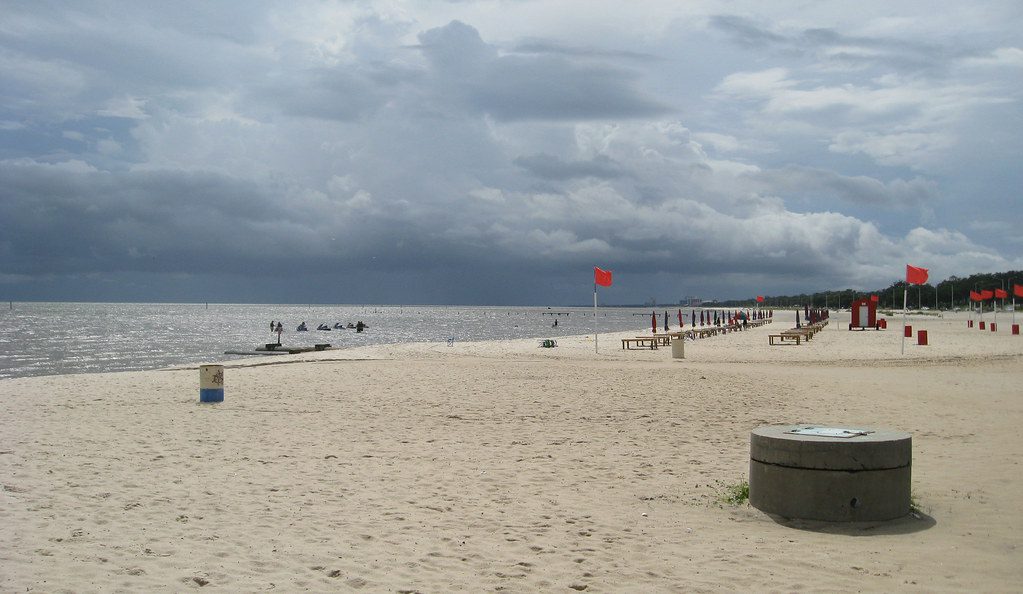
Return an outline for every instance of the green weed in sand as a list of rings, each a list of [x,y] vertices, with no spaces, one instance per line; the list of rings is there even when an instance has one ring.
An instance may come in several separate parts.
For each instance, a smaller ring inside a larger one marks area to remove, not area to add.
[[[735,506],[743,505],[747,503],[749,498],[749,485],[748,481],[744,480],[737,483],[724,486],[724,491],[720,499],[724,503]]]

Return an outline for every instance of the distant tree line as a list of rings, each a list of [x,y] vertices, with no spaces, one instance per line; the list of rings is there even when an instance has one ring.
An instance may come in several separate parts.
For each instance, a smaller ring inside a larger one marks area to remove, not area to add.
[[[937,309],[969,308],[969,296],[971,291],[1003,289],[1008,292],[1007,307],[1012,297],[1013,284],[1023,285],[1023,271],[1009,271],[996,273],[980,273],[965,277],[952,276],[936,284],[908,285],[907,303],[909,308],[918,309],[926,308]],[[907,285],[904,281],[898,281],[884,288],[867,291],[848,289],[817,292],[809,294],[766,296],[760,307],[769,308],[785,308],[809,305],[814,307],[847,308],[852,301],[872,295],[878,295],[880,308],[901,310]],[[722,301],[714,304],[726,307],[752,307],[756,305],[755,299]],[[1022,305],[1023,299],[1018,300]]]

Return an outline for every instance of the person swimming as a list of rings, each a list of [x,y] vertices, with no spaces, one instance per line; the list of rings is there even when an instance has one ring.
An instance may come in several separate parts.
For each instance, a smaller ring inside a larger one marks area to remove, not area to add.
[[[296,331],[306,331],[308,330],[306,324],[307,323],[303,321],[296,329]]]

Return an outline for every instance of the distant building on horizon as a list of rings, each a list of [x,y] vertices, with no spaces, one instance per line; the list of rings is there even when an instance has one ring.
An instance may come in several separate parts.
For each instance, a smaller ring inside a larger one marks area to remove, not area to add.
[[[700,307],[703,302],[702,298],[694,296],[684,296],[679,302],[679,306],[690,307]]]

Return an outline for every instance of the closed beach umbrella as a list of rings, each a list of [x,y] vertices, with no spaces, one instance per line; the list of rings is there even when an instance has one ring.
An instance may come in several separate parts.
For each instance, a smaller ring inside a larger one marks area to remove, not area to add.
[[[656,317],[656,313],[652,311],[652,332],[656,334],[658,327],[657,319]]]
[[[683,316],[681,309],[679,309],[678,312],[678,319],[680,328],[684,327]]]
[[[695,314],[695,310],[691,310],[691,322],[694,327],[696,326],[697,322]]]
[[[666,333],[669,329],[668,318],[668,313],[666,310],[664,313],[664,330]]]
[[[799,315],[799,311],[797,309],[795,313],[796,315],[796,327],[799,328],[801,327]]]

